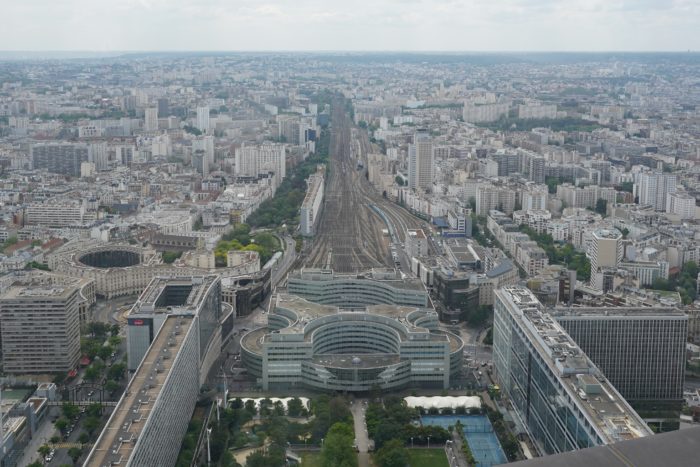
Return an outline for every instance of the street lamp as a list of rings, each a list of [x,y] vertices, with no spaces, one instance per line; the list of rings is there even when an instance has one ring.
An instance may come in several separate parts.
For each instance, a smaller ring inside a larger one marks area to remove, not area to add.
[[[427,444],[428,442],[427,446],[429,450],[430,447],[430,436],[427,436]]]
[[[207,427],[207,465],[210,466],[211,462],[210,443],[210,436],[212,431],[212,427]]]
[[[415,447],[414,446],[413,443],[413,439],[415,438],[411,437],[410,436],[411,444],[411,448]]]

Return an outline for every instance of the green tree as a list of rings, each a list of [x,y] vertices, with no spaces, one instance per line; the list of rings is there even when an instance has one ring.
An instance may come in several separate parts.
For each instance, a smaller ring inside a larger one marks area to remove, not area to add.
[[[409,458],[403,443],[397,439],[392,439],[386,443],[382,448],[377,451],[375,458],[379,467],[404,467],[408,464]]]
[[[36,461],[31,463],[26,467],[42,467],[46,464],[44,462],[40,461]]]
[[[90,440],[90,435],[86,432],[83,431],[79,436],[78,441],[82,444],[87,444]]]
[[[178,252],[166,251],[162,253],[162,258],[164,262],[164,263],[169,264],[173,263],[176,260],[181,257],[182,253],[183,252]]]
[[[97,338],[101,338],[105,337],[111,329],[111,326],[108,324],[100,322],[90,322],[88,325],[88,330],[93,336]]]
[[[63,416],[70,420],[74,418],[78,415],[80,410],[78,406],[72,403],[66,402],[62,404],[62,410]]]
[[[402,177],[398,175],[395,177],[395,181],[398,186],[404,186],[404,182]]]
[[[289,401],[287,407],[288,415],[291,417],[297,417],[305,415],[306,410],[303,405],[302,401],[297,397],[295,397]]]
[[[83,424],[84,427],[90,435],[99,427],[100,423],[100,418],[94,416],[90,416],[85,419],[85,420]]]
[[[354,434],[353,429],[349,424],[343,423],[337,423],[331,426],[331,427],[326,435],[321,453],[322,463],[322,467],[357,467],[357,458],[354,452],[353,445]]]
[[[98,368],[98,367],[93,364],[86,369],[84,375],[84,379],[88,381],[95,381],[101,377],[101,372]]]
[[[98,419],[101,415],[102,411],[102,407],[100,403],[92,403],[87,407],[86,412],[88,416],[98,417]]]
[[[56,374],[53,379],[53,382],[57,385],[59,385],[63,383],[67,377],[67,373],[63,372]]]
[[[272,460],[261,451],[256,451],[247,456],[245,463],[246,467],[278,467],[277,465],[269,463]],[[281,465],[278,466],[281,467]]]
[[[68,451],[68,456],[72,459],[73,463],[75,465],[82,454],[82,449],[77,447],[71,447]]]
[[[111,366],[107,372],[108,379],[115,380],[113,381],[118,381],[122,379],[125,373],[126,369],[126,365],[123,363],[116,363]]]
[[[97,353],[97,357],[98,356],[104,361],[105,361],[110,358],[111,354],[115,351],[114,350],[111,346],[107,345],[102,345],[104,346],[101,346]]]
[[[119,389],[120,385],[116,382],[112,380],[107,380],[104,387],[106,391],[110,392],[108,393],[113,393]]]
[[[202,131],[195,127],[190,125],[185,125],[183,129],[188,133],[198,136],[202,135]]]
[[[51,447],[46,444],[42,444],[37,450],[43,460],[49,454],[51,450]]]

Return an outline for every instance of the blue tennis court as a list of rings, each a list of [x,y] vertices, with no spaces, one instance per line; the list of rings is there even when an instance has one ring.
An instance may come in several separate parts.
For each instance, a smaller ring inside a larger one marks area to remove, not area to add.
[[[490,467],[494,465],[507,463],[507,459],[501,447],[497,437],[487,416],[483,415],[447,415],[443,416],[425,416],[421,417],[422,424],[427,425],[439,426],[447,429],[449,426],[453,426],[459,421],[463,425],[465,437],[468,443],[478,467]]]

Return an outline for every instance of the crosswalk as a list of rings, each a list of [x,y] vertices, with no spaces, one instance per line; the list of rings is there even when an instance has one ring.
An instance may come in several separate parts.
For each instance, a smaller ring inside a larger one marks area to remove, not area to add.
[[[76,447],[79,448],[84,449],[88,449],[92,448],[93,444],[88,444],[65,442],[60,443],[50,444],[49,445],[50,447],[54,449],[68,449]]]

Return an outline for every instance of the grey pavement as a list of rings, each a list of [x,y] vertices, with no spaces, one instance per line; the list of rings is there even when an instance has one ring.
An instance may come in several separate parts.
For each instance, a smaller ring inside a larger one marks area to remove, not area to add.
[[[40,446],[48,443],[50,438],[58,433],[51,421],[53,412],[58,413],[60,409],[56,408],[51,408],[42,421],[37,431],[25,448],[22,456],[19,460],[18,465],[23,466],[30,464],[37,460],[41,460],[37,451]]]
[[[462,450],[462,442],[461,438],[456,431],[452,431],[452,442],[450,446],[446,449],[446,453],[450,467],[469,467],[465,456]]]
[[[358,467],[369,467],[369,440],[365,418],[366,405],[367,401],[363,399],[356,399],[351,404],[350,410],[353,416],[355,436],[355,440],[358,452]]]

